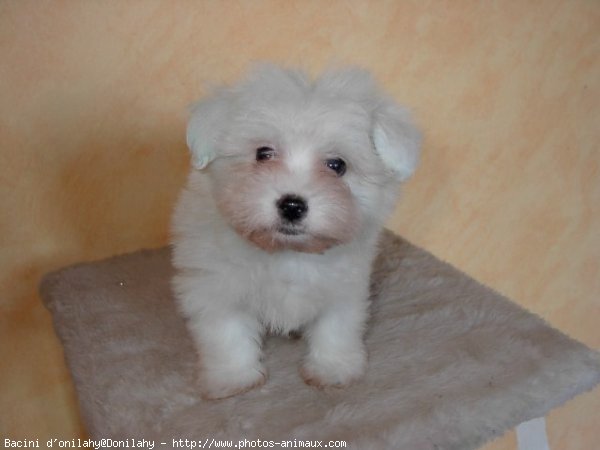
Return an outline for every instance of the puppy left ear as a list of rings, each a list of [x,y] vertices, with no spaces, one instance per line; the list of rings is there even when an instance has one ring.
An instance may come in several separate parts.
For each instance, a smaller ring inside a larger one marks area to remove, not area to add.
[[[405,181],[412,175],[418,165],[421,139],[420,133],[413,124],[408,111],[391,102],[387,102],[378,108],[375,112],[372,134],[372,140],[376,151],[385,164],[396,176],[401,181]]]
[[[204,168],[217,157],[217,142],[229,111],[229,103],[225,92],[215,92],[210,96],[202,100],[193,106],[191,116],[188,123],[187,130],[187,143],[192,155],[192,166],[196,169],[200,170]]]

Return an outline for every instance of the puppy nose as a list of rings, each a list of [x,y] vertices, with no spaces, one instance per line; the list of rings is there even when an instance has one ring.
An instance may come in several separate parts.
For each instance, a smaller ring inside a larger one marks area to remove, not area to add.
[[[306,214],[308,210],[307,202],[299,196],[289,194],[281,197],[277,202],[277,206],[280,217],[290,222],[296,222],[302,219]]]

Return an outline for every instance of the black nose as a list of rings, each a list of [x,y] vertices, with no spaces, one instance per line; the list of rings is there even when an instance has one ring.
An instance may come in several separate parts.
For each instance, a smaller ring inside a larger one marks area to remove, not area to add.
[[[306,214],[308,210],[308,206],[305,200],[299,196],[287,194],[281,197],[277,202],[277,208],[278,208],[280,217],[290,222],[296,222],[302,219]]]

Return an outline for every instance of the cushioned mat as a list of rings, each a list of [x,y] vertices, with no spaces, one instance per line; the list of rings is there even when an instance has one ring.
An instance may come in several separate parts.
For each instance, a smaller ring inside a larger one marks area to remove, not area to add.
[[[318,390],[304,384],[297,372],[307,345],[303,341],[268,336],[263,350],[270,377],[264,386],[243,395],[220,401],[203,401],[196,385],[197,357],[183,319],[178,315],[170,289],[171,267],[169,249],[147,250],[98,262],[77,265],[46,276],[40,291],[51,313],[78,393],[81,414],[92,438],[156,440],[156,448],[173,448],[173,438],[208,443],[213,439],[281,442],[346,441],[351,449],[473,449],[524,421],[540,416],[577,394],[594,387],[600,380],[600,355],[549,326],[539,318],[433,256],[388,232],[383,235],[372,277],[372,317],[366,337],[369,359],[368,371],[363,381],[347,388]]]

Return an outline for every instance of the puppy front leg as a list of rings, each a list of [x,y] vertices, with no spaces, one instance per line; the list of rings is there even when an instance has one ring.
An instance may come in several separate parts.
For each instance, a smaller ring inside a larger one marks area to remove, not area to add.
[[[200,355],[201,377],[203,396],[209,399],[220,399],[240,394],[263,384],[266,379],[266,371],[260,360],[261,354],[261,327],[257,319],[248,314],[238,311],[219,312],[219,314],[206,313],[195,319],[191,318],[189,326]]]
[[[342,387],[348,385],[362,377],[366,368],[367,357],[363,339],[364,329],[367,316],[367,308],[366,301],[348,305],[344,304],[335,305],[319,317],[313,326],[309,328],[307,336],[309,345],[309,351],[301,370],[301,375],[306,383],[317,387],[332,386]]]

